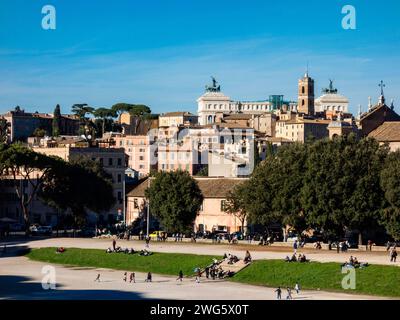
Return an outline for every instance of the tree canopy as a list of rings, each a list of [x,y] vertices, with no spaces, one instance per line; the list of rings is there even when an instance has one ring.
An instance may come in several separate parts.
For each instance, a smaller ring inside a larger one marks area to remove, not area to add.
[[[391,234],[395,234],[395,229],[399,227],[393,223],[393,214],[397,209],[394,202],[387,206],[384,194],[389,199],[395,199],[396,189],[398,174],[393,174],[398,168],[394,160],[395,156],[388,157],[388,147],[379,145],[376,140],[369,138],[358,140],[353,134],[331,140],[319,140],[304,144],[296,143],[280,147],[276,153],[271,153],[254,171],[251,177],[242,187],[235,189],[229,198],[234,208],[246,212],[249,222],[266,226],[276,221],[284,225],[289,225],[300,233],[308,228],[312,228],[322,231],[326,236],[335,238],[343,236],[346,230],[358,230],[360,234],[365,231],[376,229],[382,221],[386,221],[390,215]],[[389,161],[393,164],[389,167],[384,161]],[[382,216],[382,211],[388,214]]]
[[[91,211],[99,213],[109,210],[115,202],[110,174],[106,173],[99,163],[90,159],[83,157],[71,159],[69,163],[61,162],[53,168],[52,174],[47,176],[42,189],[39,196],[48,204],[54,207],[64,210],[70,209],[75,217],[85,217],[87,211]]]
[[[179,170],[171,172],[157,172],[151,182],[150,187],[145,192],[146,196],[149,200],[150,204],[150,211],[152,215],[156,217],[166,230],[170,232],[186,232],[192,229],[194,221],[202,204],[203,198],[201,191],[198,186],[197,182],[190,176],[188,172]]]
[[[58,137],[60,135],[61,117],[61,113],[60,106],[61,105],[57,104],[54,110],[53,116],[52,127],[52,134],[54,137]]]

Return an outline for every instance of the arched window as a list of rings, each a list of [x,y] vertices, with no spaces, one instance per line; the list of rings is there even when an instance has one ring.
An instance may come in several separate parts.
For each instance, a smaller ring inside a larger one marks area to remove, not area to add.
[[[305,88],[306,87],[302,86],[302,94],[306,93],[305,92]]]

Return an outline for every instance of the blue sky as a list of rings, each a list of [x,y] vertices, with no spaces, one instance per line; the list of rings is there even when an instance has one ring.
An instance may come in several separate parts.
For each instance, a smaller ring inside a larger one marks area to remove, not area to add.
[[[0,0],[0,114],[18,105],[30,111],[52,112],[58,102],[66,114],[73,103],[87,103],[94,107],[110,106],[117,102],[143,103],[149,105],[154,112],[185,110],[196,112],[196,100],[203,92],[212,74],[220,82],[223,92],[233,99],[248,100],[266,99],[271,94],[283,94],[288,99],[296,99],[298,78],[303,75],[308,61],[310,74],[316,81],[316,95],[333,79],[339,91],[350,99],[351,111],[355,113],[359,103],[366,109],[369,95],[375,102],[379,94],[378,82],[383,79],[386,84],[385,94],[388,100],[394,99],[400,113],[400,0],[309,0],[305,1],[233,0],[118,0],[113,1],[49,0]],[[41,8],[47,4],[54,5],[57,11],[57,30],[43,30],[41,26]],[[356,8],[357,30],[344,30],[341,26],[342,17],[341,8],[349,3]]]

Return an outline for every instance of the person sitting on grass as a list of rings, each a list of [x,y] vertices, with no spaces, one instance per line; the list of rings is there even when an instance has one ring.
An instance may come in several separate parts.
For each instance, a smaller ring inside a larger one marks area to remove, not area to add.
[[[308,261],[304,253],[303,256],[302,254],[300,258],[299,256],[299,262],[304,263],[302,262],[307,262]]]
[[[286,256],[285,258],[285,262],[291,262],[291,258],[290,260],[289,256]]]
[[[58,249],[57,247],[56,253],[61,253],[65,252],[65,248],[63,247],[59,247]]]
[[[294,253],[292,256],[290,261],[293,262],[297,262],[296,254]]]
[[[244,261],[246,264],[251,262],[252,260],[251,256],[249,251],[247,249],[245,256]]]
[[[139,255],[142,256],[148,256],[152,254],[152,253],[145,249],[143,250],[141,250]]]
[[[113,252],[111,248],[108,248],[106,251],[106,253],[112,253]]]

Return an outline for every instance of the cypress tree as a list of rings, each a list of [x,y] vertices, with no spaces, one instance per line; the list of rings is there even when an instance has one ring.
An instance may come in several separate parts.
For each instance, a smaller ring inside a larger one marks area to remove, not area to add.
[[[60,129],[61,115],[60,106],[58,103],[55,108],[53,116],[52,131],[54,137],[56,137],[60,135]]]

